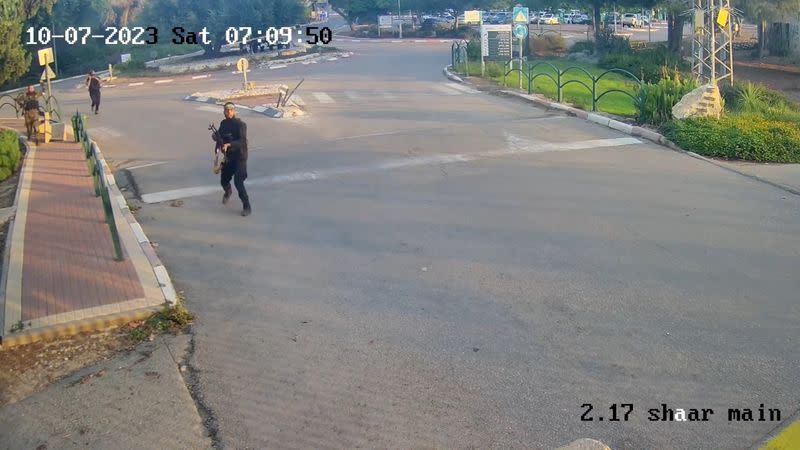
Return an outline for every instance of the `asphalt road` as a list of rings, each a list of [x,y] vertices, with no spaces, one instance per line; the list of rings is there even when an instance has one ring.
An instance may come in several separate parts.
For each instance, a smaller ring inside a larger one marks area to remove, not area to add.
[[[299,92],[310,114],[303,119],[278,121],[246,112],[252,150],[249,166],[253,216],[241,218],[237,200],[224,207],[214,186],[207,124],[221,119],[221,112],[181,99],[192,92],[237,85],[238,76],[218,71],[208,80],[106,89],[100,115],[89,120],[103,151],[117,167],[129,167],[141,195],[200,188],[177,208],[168,203],[146,204],[137,216],[198,318],[193,365],[198,369],[202,399],[213,413],[219,443],[227,448],[451,447],[486,448],[552,448],[580,437],[596,437],[615,449],[751,448],[779,424],[775,422],[728,423],[727,408],[780,408],[784,420],[798,409],[800,378],[798,367],[800,198],[655,145],[633,141],[616,132],[515,101],[454,87],[440,73],[449,58],[449,44],[342,44],[355,52],[353,58],[251,73],[251,80],[289,83],[307,79]],[[673,408],[714,408],[709,422],[653,422],[647,411],[664,403]],[[86,91],[69,89],[63,96],[64,110],[89,110]]]

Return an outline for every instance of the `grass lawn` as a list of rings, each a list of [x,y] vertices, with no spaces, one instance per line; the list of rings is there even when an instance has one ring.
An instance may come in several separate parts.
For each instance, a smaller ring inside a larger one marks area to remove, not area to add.
[[[584,71],[569,68],[582,68],[595,77],[602,75],[606,70],[593,65],[555,58],[545,58],[529,62],[531,66],[536,65],[531,72],[533,79],[532,92],[542,94],[554,100],[558,99],[556,83],[545,75],[550,75],[553,79],[557,79],[557,74],[551,65],[563,72],[569,70],[562,75],[562,84],[572,81],[580,81],[588,85],[589,89],[578,83],[570,83],[563,87],[563,102],[572,104],[580,108],[591,111],[592,107],[591,79]],[[623,116],[634,117],[639,114],[633,100],[627,95],[617,92],[612,92],[602,97],[597,104],[598,111]],[[638,84],[628,76],[617,73],[610,73],[603,77],[597,84],[597,91],[598,95],[611,90],[617,89],[636,96]],[[503,75],[504,71],[501,63],[489,62],[486,70],[487,78],[492,79],[502,86],[504,79]],[[506,77],[506,86],[512,88],[519,88],[519,72],[514,71]],[[469,75],[480,75],[481,67],[479,61],[469,61]],[[527,79],[523,76],[523,90],[527,90]],[[464,73],[464,65],[456,68],[459,73]]]

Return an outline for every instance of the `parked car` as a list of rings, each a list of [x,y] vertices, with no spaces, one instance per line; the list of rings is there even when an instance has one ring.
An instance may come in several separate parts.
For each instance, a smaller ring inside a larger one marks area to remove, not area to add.
[[[589,15],[585,14],[581,14],[578,16],[573,16],[573,24],[589,25],[593,23],[592,19]]]
[[[642,25],[636,14],[631,13],[627,13],[622,16],[622,23],[623,27],[637,28]]]
[[[559,21],[558,17],[552,14],[549,13],[544,15],[541,19],[541,23],[548,25],[558,25]]]

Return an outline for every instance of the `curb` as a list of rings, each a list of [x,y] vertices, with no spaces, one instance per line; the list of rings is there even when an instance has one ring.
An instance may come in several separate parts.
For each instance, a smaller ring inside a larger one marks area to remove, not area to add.
[[[800,190],[795,188],[760,177],[728,166],[717,161],[683,149],[658,132],[645,128],[625,123],[594,112],[590,112],[562,104],[550,101],[541,97],[503,89],[499,94],[525,100],[544,108],[560,110],[570,115],[626,134],[644,139],[674,151],[716,166],[725,170],[788,192],[792,194],[800,196]],[[450,65],[443,70],[445,76],[450,79],[464,84],[468,83],[450,71]]]
[[[6,313],[6,291],[10,266],[11,254],[10,250],[16,222],[16,213],[9,218],[4,250],[2,272],[0,275],[0,333],[5,334],[6,324],[5,325]],[[18,206],[23,184],[23,174],[27,173],[26,169],[28,165],[28,156],[31,152],[30,145],[22,135],[19,135],[19,140],[25,147],[25,157],[22,164],[19,169],[19,176],[14,201],[12,207],[16,210]],[[5,347],[5,336],[0,336],[0,342]]]
[[[61,324],[38,328],[34,330],[17,332],[3,337],[0,348],[7,349],[15,346],[33,343],[42,340],[46,340],[73,335],[84,332],[92,332],[111,328],[135,321],[144,320],[154,313],[160,311],[162,307],[156,307],[154,306],[121,313],[113,314],[100,317],[85,319]]]
[[[101,164],[103,169],[103,174],[109,187],[109,193],[112,205],[122,216],[131,229],[148,261],[158,282],[163,296],[165,300],[170,306],[174,306],[177,302],[177,295],[170,277],[164,265],[158,257],[156,252],[141,226],[129,208],[127,201],[117,186],[115,178],[103,156],[96,142],[92,139],[91,144],[92,150]]]

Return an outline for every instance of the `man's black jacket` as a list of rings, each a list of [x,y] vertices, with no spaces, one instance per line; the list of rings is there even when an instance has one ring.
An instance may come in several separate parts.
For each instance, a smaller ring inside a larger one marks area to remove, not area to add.
[[[247,161],[248,154],[247,137],[247,128],[245,122],[236,117],[230,119],[226,118],[221,121],[219,129],[219,134],[222,138],[223,144],[227,143],[231,144],[226,153],[226,159],[230,161]]]

